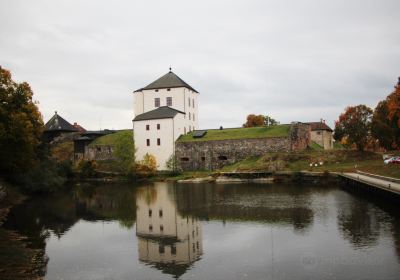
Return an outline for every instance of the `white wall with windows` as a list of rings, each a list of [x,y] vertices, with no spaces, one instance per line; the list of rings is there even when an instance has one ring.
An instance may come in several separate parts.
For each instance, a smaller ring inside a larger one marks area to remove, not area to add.
[[[198,128],[198,96],[199,94],[187,88],[183,87],[177,88],[169,88],[145,90],[139,91],[134,93],[134,116],[153,110],[161,106],[168,106],[175,109],[186,113],[186,119],[185,124],[187,132],[191,131]],[[190,114],[190,120],[189,117],[189,112]]]
[[[166,170],[167,168],[166,164],[175,150],[175,142],[180,135],[184,133],[185,121],[184,114],[178,113],[174,118],[160,119],[136,121],[133,122],[134,126],[134,135],[135,147],[137,148],[136,155],[136,160],[140,161],[147,153],[155,156],[157,163],[157,168],[160,170]]]

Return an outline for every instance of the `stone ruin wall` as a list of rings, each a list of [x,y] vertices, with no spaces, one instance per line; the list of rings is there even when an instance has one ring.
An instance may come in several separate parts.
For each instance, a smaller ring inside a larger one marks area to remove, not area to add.
[[[218,140],[208,141],[176,142],[175,153],[178,164],[182,170],[215,170],[244,159],[256,156],[261,156],[269,152],[280,152],[301,151],[306,149],[310,142],[310,126],[302,123],[295,123],[291,125],[288,136],[284,137],[257,138],[253,139]]]

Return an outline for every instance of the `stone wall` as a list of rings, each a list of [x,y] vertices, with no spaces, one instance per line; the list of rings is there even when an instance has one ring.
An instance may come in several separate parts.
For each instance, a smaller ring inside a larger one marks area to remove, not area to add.
[[[92,146],[86,146],[85,149],[85,153],[83,157],[86,160],[110,160],[114,159],[113,154],[114,147],[111,145],[94,145]]]
[[[229,164],[254,156],[260,156],[270,152],[279,152],[300,151],[306,149],[310,141],[310,125],[299,123],[293,123],[290,128],[288,137],[276,137],[248,139],[223,140],[205,141],[181,142],[176,142],[175,153],[178,164],[183,170],[215,170]]]

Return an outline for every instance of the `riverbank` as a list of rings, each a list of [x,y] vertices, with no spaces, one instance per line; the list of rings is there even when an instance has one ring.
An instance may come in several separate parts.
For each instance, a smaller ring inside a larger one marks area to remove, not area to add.
[[[22,194],[18,189],[0,180],[0,184],[5,194],[0,201],[0,278],[5,280],[10,279],[42,279],[43,273],[37,268],[44,267],[37,262],[42,258],[38,257],[45,253],[40,250],[29,248],[29,242],[27,242],[27,237],[23,236],[16,232],[4,228],[4,224],[11,209],[24,201],[27,197]]]

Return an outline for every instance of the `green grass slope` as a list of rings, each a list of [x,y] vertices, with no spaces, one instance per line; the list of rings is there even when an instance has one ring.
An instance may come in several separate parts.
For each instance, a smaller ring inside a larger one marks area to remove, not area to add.
[[[180,142],[203,141],[221,140],[242,139],[262,138],[271,137],[286,137],[289,133],[290,125],[278,125],[270,127],[263,127],[241,128],[229,128],[221,130],[207,130],[207,134],[201,138],[193,138],[193,131],[185,135],[181,135],[178,141]]]

